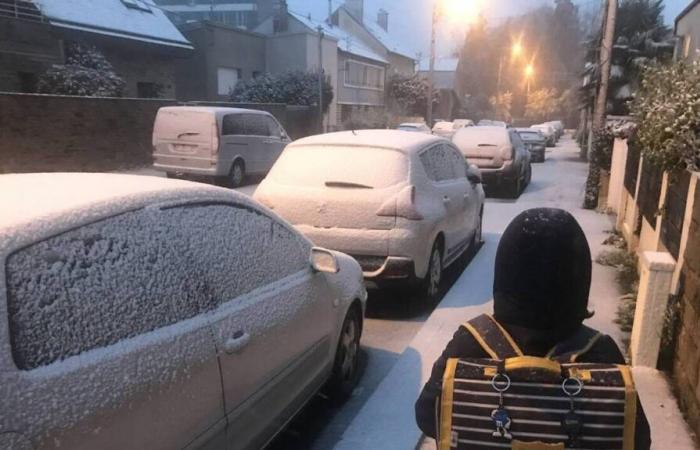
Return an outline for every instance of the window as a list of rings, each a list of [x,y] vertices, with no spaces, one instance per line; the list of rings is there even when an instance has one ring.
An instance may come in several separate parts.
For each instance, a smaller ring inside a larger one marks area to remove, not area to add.
[[[281,137],[281,131],[280,127],[276,121],[272,118],[268,116],[264,116],[268,127],[268,135],[270,136],[277,137]]]
[[[374,89],[378,90],[383,89],[384,83],[384,68],[368,64],[350,60],[345,62],[345,86],[352,87]]]
[[[73,230],[32,245],[10,255],[6,263],[9,330],[14,360],[20,369],[27,370],[142,334],[198,315],[260,287],[308,268],[308,244],[285,227],[259,212],[247,208],[215,204],[173,208],[164,210],[150,209],[127,213]]]
[[[466,177],[466,170],[468,165],[464,156],[460,151],[451,146],[446,146],[446,150],[449,155],[449,159],[451,160],[453,176],[454,179],[458,179]]]
[[[433,181],[444,181],[456,178],[453,168],[455,161],[451,155],[450,149],[441,144],[439,144],[425,151],[420,154],[420,159],[429,178]]]
[[[217,91],[218,95],[226,96],[230,95],[230,94],[235,87],[237,83],[241,78],[241,70],[233,68],[224,68],[220,67],[217,71],[217,81],[218,87]]]
[[[222,123],[222,135],[235,135],[270,136],[268,123],[264,120],[267,116],[260,114],[230,114],[225,116],[224,117]]]

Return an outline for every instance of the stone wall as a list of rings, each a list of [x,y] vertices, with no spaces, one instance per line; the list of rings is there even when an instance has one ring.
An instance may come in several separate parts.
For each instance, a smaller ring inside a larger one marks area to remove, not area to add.
[[[176,100],[156,99],[104,98],[5,93],[0,93],[0,173],[75,171],[111,171],[148,165],[152,162],[152,128],[159,107],[177,105]],[[316,122],[314,108],[300,107],[291,107],[275,104],[243,104],[221,103],[216,106],[236,107],[265,110],[273,114],[283,125],[291,137],[296,139],[314,133]]]
[[[700,436],[700,379],[699,375],[700,365],[700,307],[700,189],[696,189],[694,203],[693,212],[688,235],[688,240],[684,256],[685,260],[682,270],[682,286],[680,294],[680,315],[678,335],[675,352],[673,375],[681,407],[684,412],[691,427]]]

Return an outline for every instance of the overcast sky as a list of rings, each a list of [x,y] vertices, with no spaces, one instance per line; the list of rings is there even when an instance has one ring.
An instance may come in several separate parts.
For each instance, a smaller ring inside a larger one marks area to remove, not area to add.
[[[389,12],[390,33],[403,41],[407,47],[425,56],[428,52],[430,35],[431,7],[434,0],[365,0],[365,16],[367,20],[375,20],[377,12],[381,7]],[[554,0],[475,0],[484,6],[484,14],[490,23],[497,23],[510,16],[521,14],[544,4],[554,4]],[[448,57],[461,39],[466,26],[456,23],[444,23],[439,27],[438,40],[438,56]],[[327,18],[329,0],[288,0],[289,8],[298,13],[306,15],[311,14],[313,18],[321,20]],[[665,0],[666,8],[665,14],[667,24],[672,25],[675,18],[690,2],[690,0]],[[591,9],[601,4],[603,0],[573,0],[583,9]],[[344,0],[330,0],[335,10]]]

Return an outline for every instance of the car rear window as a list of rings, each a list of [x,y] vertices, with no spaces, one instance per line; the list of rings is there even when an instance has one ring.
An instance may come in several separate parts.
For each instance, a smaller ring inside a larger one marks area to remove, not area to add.
[[[286,149],[276,163],[270,173],[270,177],[278,183],[297,186],[314,187],[318,188],[331,185],[338,186],[342,185],[372,188],[383,188],[391,186],[406,180],[408,176],[408,159],[401,151],[372,147],[318,146],[293,146]]]
[[[517,132],[524,141],[541,141],[543,138],[539,133],[533,132]]]
[[[454,144],[458,146],[463,151],[470,149],[475,149],[489,147],[501,147],[509,144],[509,137],[506,128],[482,127],[468,127],[462,129],[457,132],[453,139]]]
[[[195,142],[210,142],[212,135],[212,123],[215,119],[211,113],[200,111],[195,111],[183,109],[162,109],[158,112],[154,126],[154,137],[162,139]]]
[[[222,135],[236,135],[259,136],[270,136],[270,128],[266,120],[267,116],[260,114],[244,114],[237,113],[224,116],[222,122]]]

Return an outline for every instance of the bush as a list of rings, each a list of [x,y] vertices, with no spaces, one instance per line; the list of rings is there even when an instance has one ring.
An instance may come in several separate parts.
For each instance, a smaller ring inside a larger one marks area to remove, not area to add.
[[[113,67],[100,51],[94,47],[81,44],[74,43],[67,46],[66,53],[66,64],[53,66],[38,79],[37,91],[41,93],[68,95],[108,97],[121,97],[125,83],[123,79],[115,73]]]
[[[397,110],[403,115],[418,115],[422,116],[427,110],[427,101],[429,85],[427,79],[418,75],[413,75],[409,76],[401,74],[393,74],[389,79],[387,85],[387,95],[392,107]],[[437,88],[433,93],[433,104],[437,103],[439,96]]]
[[[637,132],[643,157],[661,169],[671,172],[686,169],[695,171],[700,169],[700,80],[700,63],[679,61],[668,65],[649,65],[643,70],[641,87],[631,105],[631,111],[639,125]]]
[[[265,74],[244,82],[238,83],[231,93],[231,100],[235,102],[270,103],[279,103],[291,105],[313,106],[318,104],[318,73],[295,70],[276,75]],[[323,112],[327,112],[333,98],[333,89],[328,78],[324,76],[323,87]]]
[[[600,175],[600,170],[610,170],[611,166],[612,152],[614,140],[613,133],[610,128],[607,127],[594,131],[588,176],[584,201],[584,208],[591,209],[597,208],[599,191]]]

